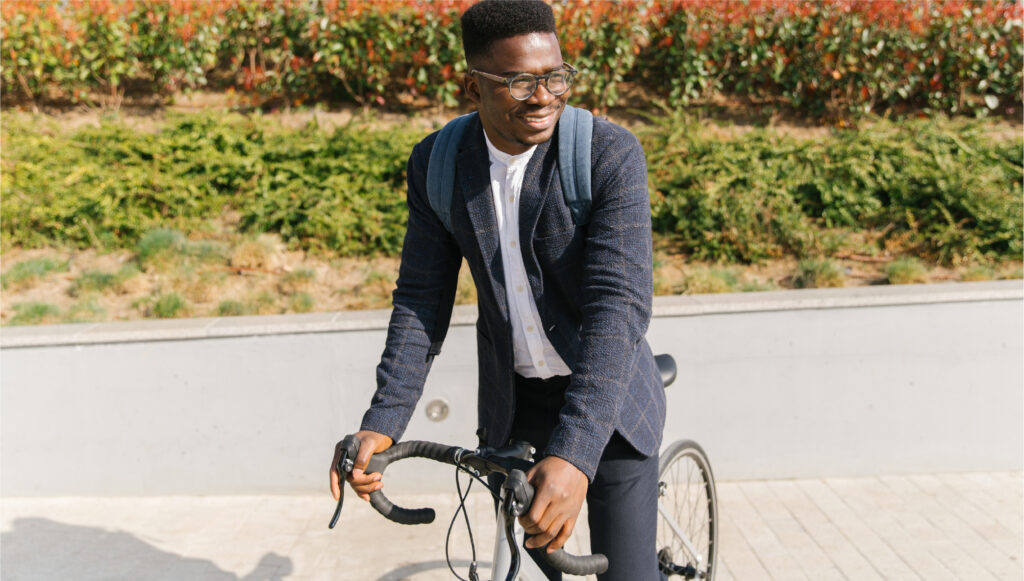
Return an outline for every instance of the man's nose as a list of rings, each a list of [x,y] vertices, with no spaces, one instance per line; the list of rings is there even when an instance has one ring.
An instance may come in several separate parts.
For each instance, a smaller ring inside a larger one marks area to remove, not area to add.
[[[558,98],[547,89],[546,83],[539,80],[536,90],[534,92],[526,102],[535,105],[546,106]]]

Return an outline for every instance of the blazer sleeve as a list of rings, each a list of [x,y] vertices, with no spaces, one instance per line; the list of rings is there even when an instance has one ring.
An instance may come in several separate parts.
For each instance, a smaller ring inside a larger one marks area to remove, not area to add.
[[[609,123],[599,122],[607,129],[599,134],[595,119],[592,209],[585,240],[582,288],[580,348],[559,420],[545,452],[568,460],[593,479],[602,453],[610,438],[627,392],[631,387],[637,350],[644,338],[650,321],[653,294],[651,221],[646,162],[641,145],[629,131]]]
[[[426,196],[426,168],[435,133],[413,148],[407,167],[407,188],[408,222],[403,245],[397,288],[393,293],[393,308],[389,324],[384,352],[376,371],[377,388],[360,429],[371,430],[387,435],[397,442],[404,432],[420,397],[434,355],[438,353],[449,324],[462,257],[456,242],[437,217]]]

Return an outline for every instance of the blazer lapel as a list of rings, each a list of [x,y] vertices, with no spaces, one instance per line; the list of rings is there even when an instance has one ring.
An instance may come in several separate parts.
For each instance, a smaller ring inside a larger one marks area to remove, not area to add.
[[[495,298],[503,319],[508,320],[508,314],[497,222],[492,192],[490,186],[490,162],[483,136],[482,126],[477,118],[467,130],[460,145],[460,150],[456,158],[456,183],[464,197],[468,214],[477,240],[484,268],[488,273]]]
[[[533,243],[540,215],[549,195],[558,195],[550,193],[557,180],[553,180],[554,162],[547,159],[551,141],[548,141],[538,145],[526,168],[520,197],[519,214],[519,228],[523,261],[530,287],[539,310],[543,313],[544,307],[542,278]]]
[[[527,166],[523,181],[519,209],[519,220],[520,240],[528,241],[533,239],[540,214],[543,208],[552,186],[553,168],[546,158],[551,142],[550,140],[538,145]]]

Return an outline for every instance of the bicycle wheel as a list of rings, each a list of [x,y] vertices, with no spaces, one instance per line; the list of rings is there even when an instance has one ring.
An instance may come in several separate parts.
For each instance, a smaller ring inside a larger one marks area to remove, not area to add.
[[[659,567],[669,577],[674,575],[687,579],[713,580],[717,553],[717,500],[713,475],[706,454],[698,444],[688,439],[673,443],[660,458],[658,502],[659,515],[657,532]]]

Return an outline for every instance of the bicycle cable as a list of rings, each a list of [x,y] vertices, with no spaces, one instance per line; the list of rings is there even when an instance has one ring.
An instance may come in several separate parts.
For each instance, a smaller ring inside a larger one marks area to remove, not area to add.
[[[458,518],[460,510],[463,514],[469,538],[472,557],[469,572],[469,581],[478,581],[476,549],[472,531],[465,505],[466,500],[474,480],[470,480],[465,493],[462,492],[461,483],[459,476],[461,466],[456,464],[455,476],[456,486],[460,502],[454,513],[449,525],[445,541],[445,551],[446,561],[449,569],[455,577],[461,581],[468,581],[460,576],[456,571],[451,561],[450,552],[450,542],[455,523]]]
[[[472,470],[459,463],[455,463],[455,477],[457,490],[460,502],[453,516],[446,534],[445,547],[446,562],[450,571],[460,581],[480,581],[477,572],[477,559],[474,540],[471,525],[465,505],[467,499],[474,480],[479,481],[488,491],[494,499],[500,502],[500,498],[480,476]],[[472,558],[470,566],[469,580],[462,578],[455,570],[450,558],[449,545],[455,522],[461,510],[465,521],[470,543]],[[471,478],[464,494],[462,491],[459,476],[460,472],[466,472]]]

